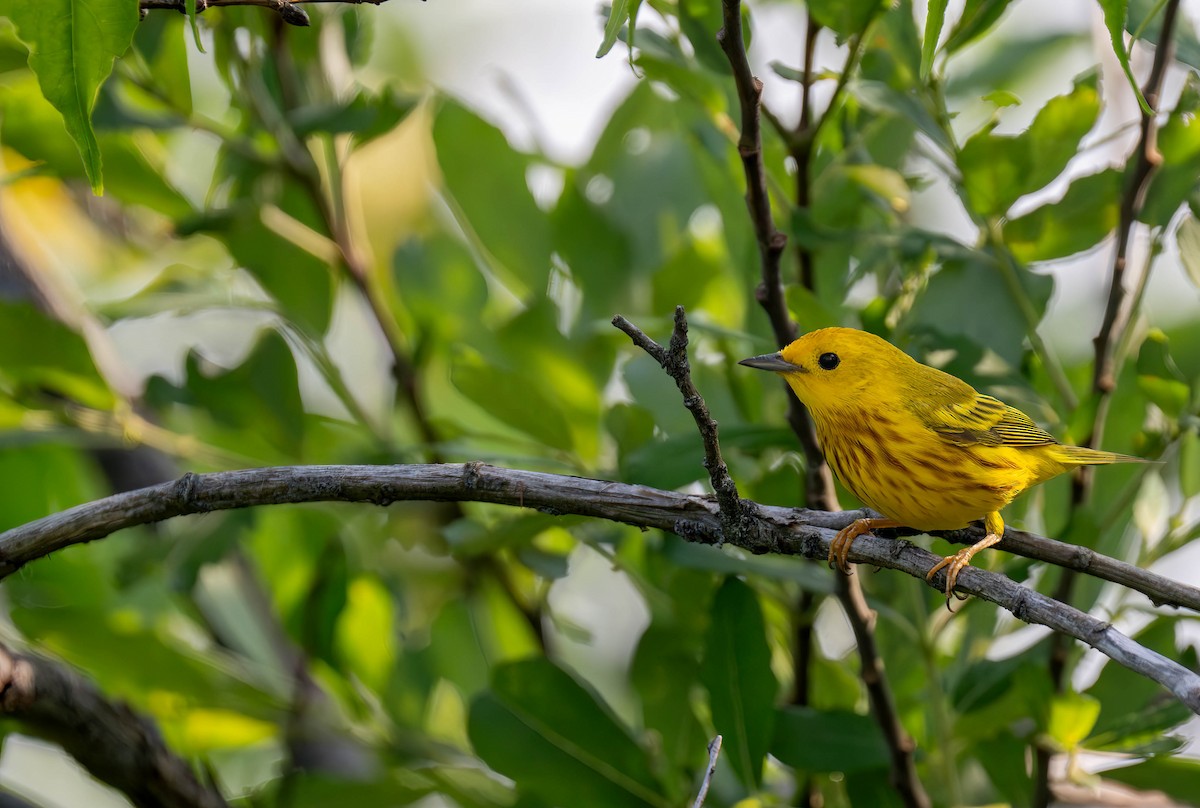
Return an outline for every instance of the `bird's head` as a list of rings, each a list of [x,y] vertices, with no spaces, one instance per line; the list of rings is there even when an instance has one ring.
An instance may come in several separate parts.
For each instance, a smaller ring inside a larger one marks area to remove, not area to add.
[[[879,337],[864,331],[838,327],[830,327],[809,332],[777,352],[741,360],[739,364],[775,372],[784,378],[800,400],[811,410],[822,411],[847,409],[858,392],[870,386],[884,389],[895,386],[902,374],[915,360]]]

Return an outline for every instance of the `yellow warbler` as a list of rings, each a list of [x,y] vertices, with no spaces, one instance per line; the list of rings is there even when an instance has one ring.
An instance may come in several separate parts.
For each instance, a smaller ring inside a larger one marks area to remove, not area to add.
[[[780,374],[811,413],[827,462],[840,479],[861,501],[887,518],[858,519],[838,533],[830,547],[829,561],[849,573],[848,555],[854,539],[876,528],[905,526],[925,531],[963,528],[974,519],[984,518],[986,538],[940,561],[926,578],[947,567],[946,596],[951,596],[959,573],[976,553],[999,542],[1005,527],[999,511],[1024,490],[1080,465],[1144,461],[1124,455],[1061,444],[1022,412],[976,390],[958,378],[920,363],[876,335],[848,328],[826,328],[807,333],[778,352],[741,360],[740,364]]]

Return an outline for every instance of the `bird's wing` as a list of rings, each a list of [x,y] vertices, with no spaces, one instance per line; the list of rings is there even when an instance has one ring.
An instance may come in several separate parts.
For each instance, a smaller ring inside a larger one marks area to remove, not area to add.
[[[990,396],[972,392],[972,396],[920,413],[927,426],[949,443],[962,446],[977,445],[1026,447],[1058,443],[1054,437],[1039,427],[1024,413]]]

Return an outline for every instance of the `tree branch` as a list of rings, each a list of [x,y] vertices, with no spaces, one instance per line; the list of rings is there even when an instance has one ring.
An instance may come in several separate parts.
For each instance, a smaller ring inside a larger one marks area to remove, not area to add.
[[[741,108],[741,131],[738,147],[747,183],[747,205],[759,244],[761,277],[757,297],[768,316],[779,348],[796,339],[797,331],[786,305],[779,262],[788,239],[776,229],[770,206],[763,157],[760,119],[762,84],[751,72],[742,34],[740,0],[723,0],[723,28],[716,36],[730,64]],[[871,705],[892,756],[891,780],[908,808],[924,808],[930,803],[915,770],[914,745],[897,716],[894,699],[873,636],[874,615],[866,604],[858,578],[835,576],[835,592],[855,632],[861,663],[861,674]],[[817,131],[830,116],[855,62],[858,44],[856,40],[829,107],[813,127],[810,121],[809,97],[812,83],[813,52],[819,28],[810,15],[807,26],[800,129],[787,139],[797,163],[798,204],[809,204],[811,154]],[[805,493],[808,506],[832,511],[839,508],[831,471],[822,454],[810,416],[786,383],[787,420],[802,446],[806,461]],[[815,289],[815,273],[811,253],[800,250],[801,282],[809,289]],[[797,660],[807,664],[811,657],[808,649],[797,649]],[[796,677],[799,682],[807,679],[807,674]]]
[[[310,25],[310,20],[306,11],[298,6],[303,3],[323,3],[368,4],[379,5],[387,0],[196,0],[195,9],[197,14],[204,12],[207,8],[222,6],[255,6],[270,9],[278,13],[283,21],[294,26],[305,27]],[[186,0],[139,0],[139,7],[143,15],[152,10],[175,10],[186,14]]]
[[[331,501],[374,503],[382,506],[401,501],[476,501],[528,508],[554,515],[574,514],[669,531],[689,541],[707,544],[729,543],[755,553],[774,552],[825,560],[836,529],[865,514],[862,510],[834,513],[757,505],[746,517],[760,522],[759,529],[740,536],[726,536],[715,499],[617,482],[494,467],[479,462],[459,465],[335,466],[277,467],[185,475],[176,481],[116,495],[62,511],[0,534],[0,578],[10,575],[26,563],[73,544],[100,539],[122,529],[189,514],[273,504]],[[1025,622],[1043,625],[1078,639],[1166,688],[1194,712],[1200,715],[1200,675],[1138,644],[1104,622],[995,573],[968,566],[959,577],[960,590],[1000,605]],[[853,562],[899,570],[921,581],[940,558],[906,541],[864,535],[855,541],[850,557]],[[940,591],[945,585],[940,572],[927,584]]]
[[[0,713],[12,717],[35,734],[57,743],[97,778],[122,791],[137,808],[224,808],[228,805],[212,785],[201,784],[187,762],[171,753],[151,722],[122,703],[109,701],[93,684],[65,666],[41,657],[16,653],[0,645]]]
[[[1167,0],[1164,10],[1162,26],[1149,75],[1143,90],[1143,96],[1152,112],[1142,111],[1134,167],[1128,178],[1120,203],[1116,236],[1117,240],[1110,276],[1110,288],[1100,329],[1093,341],[1094,353],[1092,393],[1097,403],[1090,431],[1083,442],[1084,446],[1095,447],[1102,438],[1115,384],[1116,347],[1121,341],[1132,318],[1132,306],[1127,304],[1125,282],[1129,248],[1151,179],[1163,159],[1157,148],[1157,116],[1162,88],[1172,48],[1173,33],[1180,0]],[[1050,803],[1049,762],[1051,751],[1038,746],[1035,770],[1035,790],[1033,804],[1040,807]],[[1072,485],[1072,514],[1090,500],[1094,478],[1094,468],[1082,467],[1074,475]],[[1057,638],[1051,645],[1049,671],[1056,690],[1062,689],[1066,674],[1068,648]],[[1076,575],[1069,569],[1061,576],[1053,595],[1061,601],[1070,601]]]

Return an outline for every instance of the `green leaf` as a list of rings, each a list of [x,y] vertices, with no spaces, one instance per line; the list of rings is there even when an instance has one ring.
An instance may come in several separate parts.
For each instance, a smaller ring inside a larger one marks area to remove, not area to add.
[[[446,188],[469,228],[502,269],[512,274],[505,280],[517,280],[526,288],[513,290],[522,296],[532,290],[544,290],[549,271],[551,251],[548,219],[538,208],[527,186],[526,173],[532,162],[512,148],[499,130],[455,101],[445,99],[437,114],[433,127],[433,136]]]
[[[928,77],[937,48],[938,41],[941,33],[948,4],[948,0],[930,0],[927,10],[926,22],[923,42],[920,75],[923,81]]]
[[[572,432],[559,404],[545,395],[537,379],[520,370],[499,368],[489,364],[478,354],[464,350],[456,356],[451,369],[451,381],[458,390],[496,419],[537,439],[547,446],[569,451],[573,445]]]
[[[198,24],[197,15],[196,0],[185,0],[185,10],[193,36],[196,47],[200,53],[206,53],[203,46]]]
[[[1014,256],[1021,262],[1045,261],[1072,255],[1094,247],[1113,231],[1119,220],[1119,198],[1122,187],[1122,174],[1113,168],[1102,172],[1077,179],[1071,184],[1060,201],[1042,206],[1029,213],[1010,221],[1004,228],[1004,238]]]
[[[1095,123],[1100,107],[1095,73],[1089,73],[1077,79],[1071,92],[1050,100],[1025,131],[1013,136],[993,134],[994,121],[967,141],[957,156],[967,203],[985,218],[1003,215],[1019,197],[1043,187],[1060,174],[1076,153],[1079,142]]]
[[[89,348],[82,337],[57,320],[48,316],[26,303],[11,303],[0,301],[0,378],[24,387],[51,391],[86,406],[104,410],[111,409],[115,402],[114,395],[94,365]]]
[[[809,707],[787,707],[777,710],[774,739],[771,745],[771,753],[789,766],[809,773],[838,772],[848,773],[888,768],[890,759],[888,749],[878,725],[871,717],[844,710],[820,710]]]
[[[997,22],[1007,8],[1011,0],[966,0],[963,11],[944,46],[947,53],[954,53],[983,34]]]
[[[746,789],[756,790],[761,782],[764,759],[770,746],[775,718],[774,704],[778,683],[771,668],[771,653],[766,637],[763,616],[756,594],[750,587],[736,578],[729,576],[715,596],[712,608],[712,621],[706,640],[701,677],[709,692],[713,723],[717,732],[723,736],[726,758]]]
[[[839,41],[844,41],[850,37],[862,34],[869,23],[883,8],[883,0],[813,0],[807,4],[808,11],[821,25],[830,29],[838,35]]]
[[[597,51],[596,58],[600,58],[606,55],[615,44],[624,25],[628,22],[629,26],[628,44],[632,51],[637,12],[642,0],[615,0],[609,8],[604,30],[602,42]]]
[[[1130,66],[1129,53],[1124,41],[1126,20],[1128,7],[1128,0],[1098,0],[1102,9],[1106,27],[1109,33],[1114,53],[1120,64],[1143,112],[1150,115],[1154,114],[1145,99]]]
[[[1013,367],[1020,366],[1027,326],[1016,294],[1025,296],[1035,311],[1043,311],[1054,285],[1052,277],[1016,268],[1020,290],[1013,290],[997,267],[982,256],[948,260],[929,280],[924,293],[918,297],[903,324],[914,331],[929,330],[942,335],[963,337],[976,345],[990,348]],[[988,301],[989,317],[962,317],[963,301]]]
[[[44,96],[61,113],[68,132],[77,145],[94,193],[103,194],[101,155],[91,119],[99,88],[111,72],[114,60],[124,54],[131,42],[138,23],[138,5],[128,0],[5,0],[0,6],[0,16],[7,16],[17,26],[19,37],[30,47],[29,67],[36,74]]]
[[[591,691],[545,658],[537,657],[497,666],[493,672],[491,689],[472,701],[468,722],[468,734],[477,754],[493,769],[516,782],[519,788],[540,795],[550,803],[581,808],[608,808],[612,806],[653,806],[663,808],[668,804],[648,765],[644,752]]]

